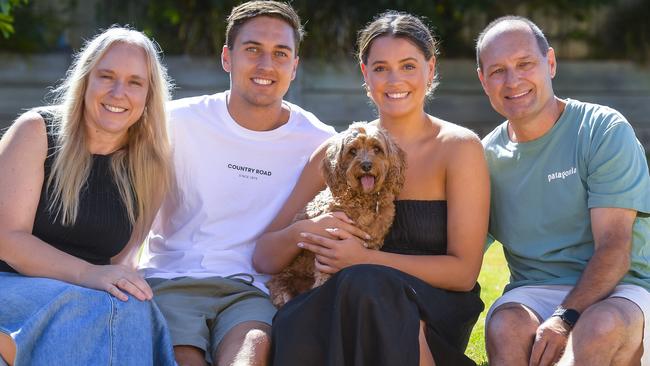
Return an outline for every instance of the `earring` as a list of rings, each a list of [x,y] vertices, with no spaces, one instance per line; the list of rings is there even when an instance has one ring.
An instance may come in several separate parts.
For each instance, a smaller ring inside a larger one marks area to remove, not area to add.
[[[427,82],[426,87],[426,93],[428,93],[432,92],[434,84],[434,80],[432,79],[431,79]]]
[[[365,90],[366,92],[366,94],[370,99],[371,95],[370,89],[367,84],[367,83],[364,82],[362,85],[362,86]]]

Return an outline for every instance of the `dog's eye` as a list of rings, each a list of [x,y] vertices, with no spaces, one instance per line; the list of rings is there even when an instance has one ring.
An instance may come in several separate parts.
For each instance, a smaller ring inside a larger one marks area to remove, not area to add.
[[[373,150],[375,154],[379,154],[383,153],[382,149],[376,146],[373,149]]]
[[[347,152],[352,156],[356,156],[357,152],[357,149],[356,148],[352,148]]]

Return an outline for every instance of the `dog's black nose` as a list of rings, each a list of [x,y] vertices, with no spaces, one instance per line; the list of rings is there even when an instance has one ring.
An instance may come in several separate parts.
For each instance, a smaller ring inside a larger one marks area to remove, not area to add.
[[[363,171],[366,172],[370,171],[372,168],[372,163],[367,161],[366,162],[362,162],[360,165]]]

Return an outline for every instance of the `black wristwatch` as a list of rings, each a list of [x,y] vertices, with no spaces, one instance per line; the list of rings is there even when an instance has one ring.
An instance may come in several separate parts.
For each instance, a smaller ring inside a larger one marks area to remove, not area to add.
[[[568,325],[570,329],[573,329],[580,316],[580,314],[577,310],[573,309],[567,309],[560,306],[555,311],[551,316],[556,316],[560,318],[564,323]]]

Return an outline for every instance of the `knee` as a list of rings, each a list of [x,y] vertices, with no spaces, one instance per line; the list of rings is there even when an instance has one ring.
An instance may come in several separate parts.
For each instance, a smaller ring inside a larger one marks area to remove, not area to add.
[[[270,326],[259,322],[246,322],[238,325],[228,332],[226,336],[215,351],[213,358],[217,361],[216,365],[266,365],[269,360],[271,340],[269,335],[270,331]]]
[[[600,342],[608,343],[617,339],[621,339],[625,331],[628,322],[621,310],[610,304],[598,304],[587,309],[583,314],[581,318],[576,325],[573,331],[574,338],[578,338],[582,341],[602,343]]]
[[[190,346],[174,346],[174,354],[176,363],[180,366],[207,366],[207,362],[205,360],[205,356],[203,351],[197,348]]]
[[[521,306],[510,306],[506,305],[495,310],[489,320],[486,326],[486,341],[496,344],[507,343],[511,341],[522,340],[520,341],[528,340],[532,341],[539,323],[536,319],[534,314],[532,314]]]
[[[268,331],[260,329],[252,329],[247,331],[244,337],[244,344],[250,345],[255,348],[268,348],[270,345],[270,337]]]

